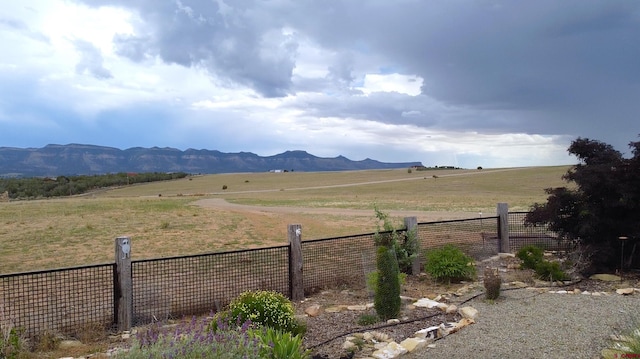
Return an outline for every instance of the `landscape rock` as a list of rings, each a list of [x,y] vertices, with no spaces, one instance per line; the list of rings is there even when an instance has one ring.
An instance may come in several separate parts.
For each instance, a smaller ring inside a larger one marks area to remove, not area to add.
[[[634,288],[621,288],[616,290],[616,293],[622,295],[630,295],[634,293]]]
[[[474,320],[477,318],[478,314],[478,310],[470,306],[464,306],[466,307],[459,308],[458,313],[464,318],[466,318]]]
[[[407,353],[407,349],[395,342],[392,342],[387,344],[384,348],[377,350],[371,356],[378,359],[390,359],[395,358],[403,354]]]
[[[622,279],[621,277],[616,275],[610,274],[595,274],[591,276],[590,279],[594,280],[607,281],[607,282],[614,281],[621,281]]]
[[[404,340],[400,343],[401,346],[405,348],[409,352],[411,352],[417,349],[419,349],[427,345],[428,341],[426,339],[422,338],[411,337]]]
[[[415,302],[413,305],[417,307],[433,308],[436,307],[441,304],[440,302],[426,298],[422,298]]]
[[[317,303],[306,308],[305,311],[306,314],[311,317],[315,317],[319,315],[320,313],[320,312],[321,307]]]

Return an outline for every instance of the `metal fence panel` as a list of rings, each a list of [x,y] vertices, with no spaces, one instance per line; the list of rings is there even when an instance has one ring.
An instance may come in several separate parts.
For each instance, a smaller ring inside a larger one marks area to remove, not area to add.
[[[571,249],[573,244],[571,240],[564,239],[556,233],[549,230],[548,225],[525,225],[524,221],[528,212],[508,212],[510,250],[515,253],[520,249],[528,245],[536,245],[546,250],[555,251],[565,251]]]
[[[33,337],[47,330],[68,335],[77,335],[90,325],[97,325],[105,328],[112,327],[114,320],[113,286],[114,276],[114,264],[99,265],[3,275],[0,275],[0,309],[4,312],[2,318],[15,328],[21,328],[26,336]]]
[[[288,258],[289,246],[276,247],[161,259],[132,261],[134,325],[220,310],[241,293],[248,290],[273,290],[289,296],[289,267]]]
[[[421,223],[418,224],[418,238],[421,252],[420,255],[424,255],[424,251],[427,250],[441,247],[450,243],[463,251],[463,252],[477,260],[488,258],[498,253],[499,247],[497,232],[497,217],[487,217],[474,219],[445,221]]]
[[[305,295],[316,292],[325,288],[332,288],[346,286],[353,288],[363,288],[366,284],[366,274],[375,270],[375,253],[374,234],[364,234],[360,235],[307,241],[302,241],[303,268]]]

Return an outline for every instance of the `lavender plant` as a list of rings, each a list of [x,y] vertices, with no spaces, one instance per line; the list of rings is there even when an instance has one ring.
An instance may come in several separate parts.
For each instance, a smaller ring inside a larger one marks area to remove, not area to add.
[[[218,358],[222,359],[243,358],[253,359],[264,358],[261,352],[263,346],[260,340],[252,334],[251,325],[248,321],[240,324],[231,322],[218,322],[216,331],[208,330],[209,322],[205,319],[198,319],[194,317],[190,322],[183,323],[173,328],[168,329],[156,324],[140,332],[134,339],[132,347],[126,352],[119,353],[116,359],[162,359],[185,358]]]

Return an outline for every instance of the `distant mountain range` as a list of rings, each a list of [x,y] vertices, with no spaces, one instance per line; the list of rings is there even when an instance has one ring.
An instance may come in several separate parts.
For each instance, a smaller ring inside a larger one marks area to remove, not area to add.
[[[413,166],[422,166],[421,162],[385,163],[370,159],[359,161],[353,161],[341,156],[333,158],[323,158],[314,156],[304,151],[288,151],[272,156],[261,157],[250,152],[226,153],[214,150],[202,150],[188,149],[184,151],[172,148],[146,148],[136,147],[123,150],[110,147],[80,144],[57,145],[51,144],[41,148],[22,148],[0,147],[0,177],[26,177],[72,175],[88,175],[125,172],[181,172],[206,174],[221,173],[278,171],[331,171],[406,168]]]

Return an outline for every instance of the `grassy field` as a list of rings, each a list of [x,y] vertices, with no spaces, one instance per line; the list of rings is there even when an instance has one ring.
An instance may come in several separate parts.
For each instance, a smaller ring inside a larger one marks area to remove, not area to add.
[[[113,261],[115,237],[124,235],[132,237],[132,258],[140,259],[285,244],[288,224],[302,224],[304,239],[326,238],[375,231],[374,204],[384,211],[430,211],[437,214],[437,219],[448,219],[450,213],[469,213],[471,218],[481,211],[487,216],[494,215],[497,202],[507,202],[511,211],[526,210],[534,203],[546,201],[545,188],[567,185],[561,178],[568,166],[507,169],[415,171],[393,170],[303,173],[259,173],[207,175],[167,182],[138,185],[96,192],[85,196],[70,198],[0,203],[0,273],[56,268]],[[334,209],[335,213],[307,213],[303,210],[286,213],[255,210],[256,206],[267,206]],[[217,208],[193,205],[198,199],[218,198],[248,207]]]

